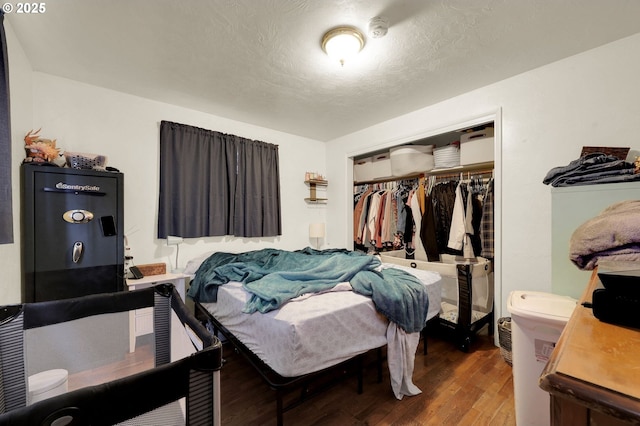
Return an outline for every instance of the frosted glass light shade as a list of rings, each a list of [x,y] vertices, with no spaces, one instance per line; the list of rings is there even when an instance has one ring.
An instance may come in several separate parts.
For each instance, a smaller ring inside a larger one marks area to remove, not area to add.
[[[309,226],[309,237],[312,238],[324,238],[325,234],[325,223],[311,223]]]
[[[338,27],[327,32],[323,37],[322,44],[322,48],[330,58],[337,60],[343,65],[345,61],[357,55],[364,46],[364,37],[360,31],[352,27]]]

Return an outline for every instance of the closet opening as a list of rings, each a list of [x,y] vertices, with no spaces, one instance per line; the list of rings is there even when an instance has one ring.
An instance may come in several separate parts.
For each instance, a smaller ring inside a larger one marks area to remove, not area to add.
[[[420,260],[438,261],[441,254],[453,254],[470,260],[483,253],[493,259],[493,224],[481,223],[483,213],[493,216],[493,206],[484,203],[487,191],[493,188],[494,172],[494,122],[490,121],[461,129],[416,140],[354,157],[354,200],[353,235],[354,249],[370,253],[404,249],[408,258],[414,258],[416,250]],[[467,221],[466,229],[461,226]],[[483,229],[486,234],[481,238]],[[424,229],[429,229],[428,236]]]
[[[470,289],[473,295],[466,309],[440,313],[441,320],[452,322],[460,348],[468,347],[470,335],[479,329],[472,327],[475,321],[483,320],[475,326],[489,325],[491,333],[503,311],[500,275],[500,191],[499,172],[500,144],[499,113],[461,124],[453,129],[398,143],[390,142],[368,152],[358,153],[353,156],[353,249],[379,255],[386,261],[436,271],[446,275],[448,280],[456,279],[456,269],[447,269],[447,265],[471,265],[467,271],[481,287]],[[460,295],[450,288],[443,291],[443,308],[460,305]],[[466,333],[462,337],[457,321],[461,321]],[[468,319],[460,319],[460,315],[466,315]],[[497,333],[493,334],[497,345]]]

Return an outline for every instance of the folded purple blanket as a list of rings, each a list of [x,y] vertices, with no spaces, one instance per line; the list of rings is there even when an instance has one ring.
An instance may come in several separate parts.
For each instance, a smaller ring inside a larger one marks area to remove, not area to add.
[[[579,269],[592,270],[598,265],[598,260],[625,261],[640,261],[640,200],[629,200],[613,204],[605,209],[597,216],[587,221],[578,227],[571,236],[569,249],[570,259]]]

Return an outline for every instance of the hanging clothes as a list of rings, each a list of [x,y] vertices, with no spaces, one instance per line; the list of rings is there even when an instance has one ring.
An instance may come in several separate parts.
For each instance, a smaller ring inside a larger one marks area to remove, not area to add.
[[[424,186],[419,186],[411,200],[411,207],[413,223],[414,223],[412,240],[414,245],[415,259],[423,260],[427,260],[427,255],[421,239],[420,237],[421,231],[422,214],[420,205],[421,201],[420,200],[425,198],[424,195]]]
[[[486,193],[486,188],[481,179],[475,178],[469,180],[461,181],[456,188],[456,198],[452,215],[452,220],[448,243],[448,247],[453,250],[462,251],[462,255],[467,259],[474,258],[481,254],[482,248],[481,228],[480,223],[482,218],[483,204]]]
[[[406,249],[406,258],[415,258],[420,260],[439,261],[441,254],[465,255],[468,259],[479,255],[488,256],[493,252],[492,234],[493,230],[492,205],[493,196],[492,179],[486,185],[482,179],[468,177],[464,181],[461,176],[429,176],[428,181],[423,178],[361,185],[354,187],[353,237],[355,249],[370,253],[375,253],[386,250],[395,250]]]
[[[413,242],[414,226],[414,222],[411,204],[411,200],[414,191],[410,191],[404,203],[405,225],[403,232],[404,244],[407,259],[415,259],[415,248]]]
[[[447,247],[454,250],[461,251],[463,247],[465,231],[465,202],[463,198],[463,184],[459,183],[456,187],[455,192],[454,207],[451,216],[451,221],[449,231],[449,237],[447,243]]]
[[[421,215],[423,215],[425,211],[426,202],[426,198],[425,181],[424,177],[420,177],[418,183],[418,187],[416,191],[417,197],[417,204],[419,208],[420,214]]]
[[[473,223],[473,214],[474,208],[473,203],[474,195],[470,192],[466,196],[465,218],[464,225],[465,233],[463,241],[463,255],[465,259],[470,259],[475,258],[475,254],[474,249],[472,242],[472,238],[475,234]]]
[[[364,189],[364,192],[357,191],[354,195],[354,201],[355,203],[353,217],[353,237],[354,241],[358,244],[362,244],[362,223],[361,221],[364,208],[368,197],[371,193],[371,189],[367,185]]]
[[[397,217],[396,229],[393,242],[393,247],[395,250],[404,249],[410,250],[412,255],[413,246],[411,245],[412,237],[412,231],[413,227],[411,210],[408,204],[409,198],[412,192],[412,188],[415,181],[409,180],[407,181],[401,181],[396,188],[394,195],[396,206],[396,219]]]
[[[456,196],[454,196],[458,182],[455,180],[436,183],[433,187],[431,193],[435,226],[437,247],[439,254],[457,254],[447,247],[451,225],[451,220]]]
[[[383,240],[382,236],[383,232],[384,217],[386,210],[385,206],[387,198],[387,191],[381,191],[379,194],[379,201],[378,210],[376,214],[375,223],[375,231],[372,238],[372,244],[378,252],[380,250],[383,248]]]
[[[392,182],[357,185],[354,189],[354,210],[353,215],[354,231],[354,249],[370,253],[375,253],[383,250],[400,249],[404,247],[403,237],[404,230],[398,231],[400,222],[404,223],[406,219],[399,217],[398,197],[407,192],[407,186],[401,183]],[[406,212],[401,212],[402,216],[406,216]]]
[[[482,212],[482,217],[480,222],[481,238],[481,256],[490,259],[494,258],[494,180],[490,178],[483,201]]]
[[[381,229],[381,243],[382,249],[391,249],[393,245],[393,234],[392,229],[395,229],[395,224],[396,222],[394,213],[395,209],[393,205],[393,201],[394,199],[392,190],[387,190],[385,194],[384,210],[383,215],[383,219]]]
[[[473,196],[469,191],[466,183],[460,182],[456,189],[456,199],[455,199],[450,231],[448,242],[448,246],[451,250],[462,251],[462,255],[467,259],[475,257],[471,237],[474,233],[472,221],[473,209],[473,205],[472,200]]]
[[[432,194],[427,194],[425,201],[425,211],[422,217],[420,237],[424,247],[428,261],[434,262],[440,260],[436,234],[436,229],[433,205]]]
[[[473,232],[470,236],[471,243],[476,256],[481,255],[482,247],[481,218],[482,220],[484,201],[487,189],[487,185],[483,179],[476,178],[471,181],[470,189],[471,193],[472,211],[471,225],[473,229]]]

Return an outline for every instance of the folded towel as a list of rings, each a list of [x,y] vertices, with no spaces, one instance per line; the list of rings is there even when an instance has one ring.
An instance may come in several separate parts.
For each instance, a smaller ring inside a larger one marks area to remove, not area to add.
[[[600,259],[627,261],[640,261],[640,200],[629,200],[613,204],[605,209],[597,216],[587,221],[578,227],[571,236],[569,247],[570,259],[579,269],[588,270],[594,269]]]

